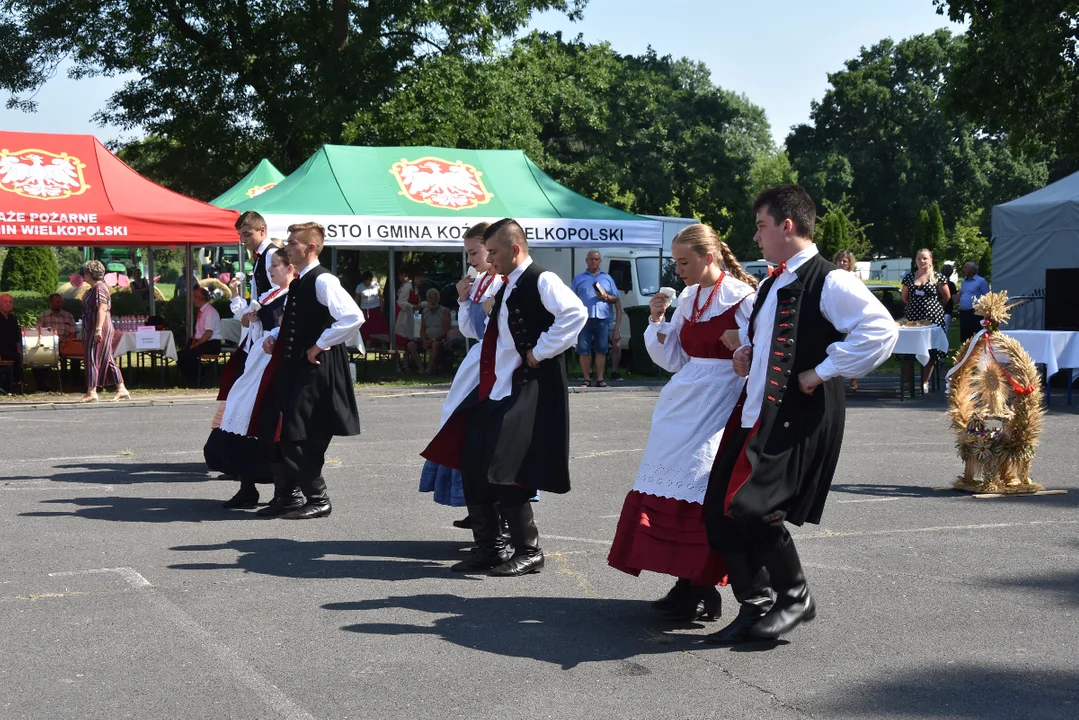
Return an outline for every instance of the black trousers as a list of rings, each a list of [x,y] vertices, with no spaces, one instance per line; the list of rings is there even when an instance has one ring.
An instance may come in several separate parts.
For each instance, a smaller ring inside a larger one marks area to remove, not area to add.
[[[495,484],[488,482],[488,472],[493,455],[493,449],[490,439],[493,435],[492,431],[500,426],[507,401],[493,401],[487,400],[470,409],[466,427],[463,446],[462,483],[467,505],[485,505],[497,503],[505,507],[515,507],[528,502],[536,493],[535,489],[517,485]]]
[[[308,432],[308,439],[296,441],[282,439],[279,444],[280,454],[285,478],[291,488],[303,488],[322,475],[326,452],[333,435]]]
[[[199,360],[200,356],[206,354],[216,354],[220,353],[222,345],[221,340],[210,340],[195,347],[188,347],[178,353],[177,363],[181,371],[189,382],[193,382],[197,376]]]
[[[971,310],[959,310],[960,334],[960,342],[964,342],[978,332],[980,328],[980,322],[973,309]]]
[[[21,386],[23,373],[22,356],[21,352],[10,351],[12,352],[0,352],[0,360],[11,361],[15,364],[11,368],[10,382],[4,377],[4,384],[0,385],[0,389],[10,393],[13,387],[17,385]],[[3,377],[3,373],[0,373],[0,377]]]

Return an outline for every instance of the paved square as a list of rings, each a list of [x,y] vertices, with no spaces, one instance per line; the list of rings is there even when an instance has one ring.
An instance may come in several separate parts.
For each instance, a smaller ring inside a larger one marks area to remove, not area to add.
[[[468,548],[469,534],[450,525],[464,510],[444,508],[416,492],[423,448],[436,427],[441,394],[367,393],[359,399],[364,435],[334,441],[326,474],[335,510],[329,519],[288,523],[220,509],[235,484],[206,477],[201,453],[215,404],[204,399],[170,404],[0,410],[0,547],[0,718],[589,718],[1079,718],[1079,412],[1054,406],[1034,468],[1037,480],[1068,495],[987,501],[930,489],[950,484],[960,469],[941,404],[859,401],[849,410],[844,454],[823,524],[795,530],[819,609],[818,619],[772,649],[716,649],[699,642],[721,624],[666,625],[647,607],[672,581],[652,574],[635,579],[608,568],[605,559],[619,511],[646,442],[655,389],[576,392],[571,397],[575,491],[565,496],[544,495],[536,513],[549,563],[542,574],[513,579],[455,575],[446,568]],[[734,613],[733,598],[724,590],[725,623]]]

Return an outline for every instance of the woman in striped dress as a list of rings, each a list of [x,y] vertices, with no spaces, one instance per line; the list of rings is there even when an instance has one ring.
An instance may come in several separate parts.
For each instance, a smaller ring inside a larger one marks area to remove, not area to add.
[[[105,267],[99,260],[89,260],[83,266],[81,272],[83,279],[90,284],[89,291],[84,295],[82,323],[85,353],[84,362],[87,392],[81,402],[93,402],[98,400],[97,388],[116,384],[117,389],[114,401],[128,399],[130,395],[112,353],[111,294],[104,281]]]

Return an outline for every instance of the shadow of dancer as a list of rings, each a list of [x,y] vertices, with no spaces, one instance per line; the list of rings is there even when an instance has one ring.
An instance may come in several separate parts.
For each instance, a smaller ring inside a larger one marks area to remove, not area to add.
[[[233,562],[196,562],[170,565],[170,569],[191,570],[241,570],[248,573],[294,578],[348,578],[398,581],[431,578],[450,580],[480,580],[478,577],[449,572],[448,567],[470,546],[467,542],[374,540],[356,541],[300,541],[280,538],[237,539],[220,544],[171,547],[173,551],[206,553],[229,550],[239,554]]]
[[[642,655],[685,651],[697,637],[665,634],[672,627],[654,616],[645,601],[563,597],[488,597],[466,598],[448,594],[427,594],[372,600],[326,604],[323,609],[342,611],[363,612],[397,608],[427,613],[438,617],[416,624],[390,623],[357,623],[341,628],[350,632],[387,635],[431,634],[458,645],[497,655],[533,659],[557,665],[568,670],[582,663],[624,660]],[[638,631],[626,632],[627,627]]]

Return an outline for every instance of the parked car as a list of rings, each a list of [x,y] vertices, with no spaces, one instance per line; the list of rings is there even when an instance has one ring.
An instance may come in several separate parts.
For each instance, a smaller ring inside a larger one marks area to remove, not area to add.
[[[887,283],[866,283],[867,288],[879,299],[894,319],[899,319],[905,316],[905,308],[903,304],[900,289],[898,286],[888,284]]]

